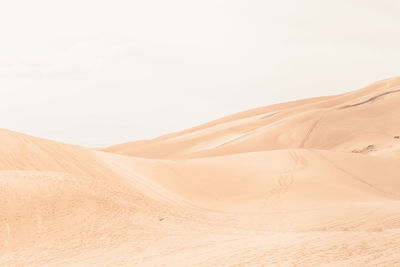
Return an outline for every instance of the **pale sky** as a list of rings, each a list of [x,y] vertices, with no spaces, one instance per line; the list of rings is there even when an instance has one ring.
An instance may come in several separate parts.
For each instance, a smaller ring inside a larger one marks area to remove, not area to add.
[[[308,97],[334,94],[356,89],[378,80],[400,75],[400,1],[378,0],[281,0],[277,1],[259,0],[125,0],[3,0],[0,5],[0,127],[54,140],[88,146],[100,146],[141,139],[147,139],[200,124],[223,116],[261,106]]]

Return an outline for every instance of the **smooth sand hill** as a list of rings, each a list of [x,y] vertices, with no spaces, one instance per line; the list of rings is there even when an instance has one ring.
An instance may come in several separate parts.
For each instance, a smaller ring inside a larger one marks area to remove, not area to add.
[[[400,150],[400,145],[396,137],[400,135],[400,78],[394,78],[375,83],[360,90],[341,95],[311,99],[265,107],[241,113],[206,124],[195,128],[143,142],[128,143],[107,148],[105,151],[140,157],[177,159],[199,157],[216,156],[249,152],[283,149],[301,148],[348,152],[371,153],[382,153]]]
[[[42,139],[0,129],[0,266],[400,266],[400,134],[400,78],[395,78],[379,82],[360,90],[342,95],[310,99],[264,107],[229,116],[191,129],[150,140],[117,145],[101,152]]]

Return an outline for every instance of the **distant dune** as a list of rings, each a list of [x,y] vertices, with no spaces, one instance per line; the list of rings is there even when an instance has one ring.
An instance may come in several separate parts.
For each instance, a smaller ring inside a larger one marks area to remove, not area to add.
[[[215,156],[261,151],[299,148],[349,152],[356,151],[362,151],[377,154],[400,150],[400,145],[394,137],[400,135],[400,104],[400,78],[394,78],[375,83],[363,89],[345,94],[304,100],[264,107],[240,113],[224,118],[184,131],[164,136],[148,141],[127,143],[106,148],[105,151],[140,157],[176,159]],[[371,150],[362,150],[370,146]]]
[[[392,78],[375,83],[365,88],[345,94],[297,101],[254,109],[216,120],[194,128],[152,139],[116,145],[99,151],[55,142],[0,129],[0,266],[398,266],[400,262],[400,117],[400,78]]]

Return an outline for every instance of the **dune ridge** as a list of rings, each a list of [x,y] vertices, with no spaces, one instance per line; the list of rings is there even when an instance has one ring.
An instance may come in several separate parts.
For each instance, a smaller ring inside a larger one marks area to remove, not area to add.
[[[391,78],[346,94],[308,99],[258,108],[229,116],[183,131],[152,139],[116,145],[99,151],[42,139],[6,130],[0,130],[0,266],[294,266],[397,266],[400,261],[400,247],[396,245],[400,235],[400,78]]]
[[[366,147],[370,145],[381,146],[379,150],[382,154],[387,149],[391,151],[394,145],[398,151],[398,144],[393,140],[396,135],[400,135],[400,127],[394,123],[387,122],[399,122],[400,78],[393,78],[378,82],[360,90],[340,95],[298,101],[259,108],[234,115],[191,129],[157,138],[141,143],[130,143],[114,146],[104,149],[105,151],[140,157],[179,159],[211,156],[270,150],[300,148],[329,150],[346,152]]]

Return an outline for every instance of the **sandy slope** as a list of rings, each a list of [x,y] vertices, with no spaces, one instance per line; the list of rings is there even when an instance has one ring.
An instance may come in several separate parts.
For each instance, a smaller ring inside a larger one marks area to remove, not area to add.
[[[395,78],[379,82],[360,90],[341,95],[304,100],[255,109],[230,116],[184,131],[149,140],[118,145],[101,152],[33,137],[0,129],[0,266],[268,266],[400,266],[400,256],[400,138],[400,78]]]
[[[141,157],[158,158],[179,158],[198,157],[233,154],[247,152],[294,148],[304,148],[351,152],[352,151],[361,151],[367,153],[377,150],[381,153],[394,150],[400,150],[399,142],[394,136],[400,136],[400,78],[394,78],[378,82],[360,90],[342,95],[311,99],[259,108],[225,118],[188,130],[139,143],[135,142],[115,146],[105,149],[106,151]]]

